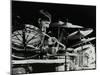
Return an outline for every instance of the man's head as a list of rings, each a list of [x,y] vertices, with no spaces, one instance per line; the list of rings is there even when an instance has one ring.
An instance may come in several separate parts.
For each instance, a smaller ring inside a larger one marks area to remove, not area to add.
[[[38,18],[38,23],[43,27],[44,27],[48,28],[50,23],[51,23],[51,16],[47,11],[41,10],[40,11],[41,15],[39,19]]]
[[[49,28],[49,26],[51,22],[52,21],[41,19],[40,17],[39,24],[43,27]]]

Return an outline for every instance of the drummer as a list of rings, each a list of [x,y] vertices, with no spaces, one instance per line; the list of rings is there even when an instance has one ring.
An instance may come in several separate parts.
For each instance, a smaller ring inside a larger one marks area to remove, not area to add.
[[[46,12],[48,11],[40,10],[40,16],[38,20],[39,27],[42,32],[44,35],[43,39],[41,43],[41,45],[43,45],[44,39],[47,34],[46,35],[47,31],[47,27],[48,29],[51,22],[51,17],[50,13]]]
[[[56,42],[56,38],[52,37],[49,37],[49,35],[45,33],[47,33],[47,27],[48,29],[51,22],[51,14],[49,12],[42,10],[40,10],[40,13],[41,15],[38,20],[38,23],[41,30],[44,35],[41,41],[41,47],[39,48],[43,48],[41,49],[45,51],[42,51],[41,58],[43,58],[42,55],[46,53],[47,53],[48,50],[46,49],[42,49],[44,48],[48,48],[48,44],[49,46],[54,44]],[[46,40],[47,38],[48,40],[49,41]]]
[[[54,37],[50,37],[47,33],[46,35],[47,31],[47,27],[48,29],[51,22],[51,16],[47,11],[41,10],[40,11],[41,15],[38,19],[39,28],[38,28],[35,26],[29,24],[25,24],[25,29],[23,30],[18,30],[13,32],[12,35],[13,33],[12,37],[15,38],[19,37],[20,39],[17,40],[13,39],[12,40],[13,42],[11,43],[18,43],[15,45],[19,45],[25,43],[26,46],[26,43],[28,47],[36,48],[40,48],[42,50],[46,50],[47,52],[47,49],[42,49],[45,48],[50,48],[47,46],[49,45],[47,44],[52,45],[56,43],[57,43],[64,47],[64,45],[62,43],[58,42],[58,40]],[[23,35],[23,33],[26,33],[25,37],[26,35],[27,37],[27,39],[24,38],[25,41],[24,42],[22,41],[23,37],[20,35]],[[13,35],[15,35],[18,37],[13,37]],[[46,52],[44,51],[40,51],[44,53]],[[16,35],[17,33],[19,35]],[[44,42],[47,41],[46,43]],[[21,38],[21,42],[20,40]]]
[[[47,33],[47,27],[48,29],[51,22],[51,17],[50,13],[46,12],[48,11],[40,10],[40,15],[38,19],[38,22],[39,28],[38,28],[32,25],[26,26],[26,27],[30,28],[34,27],[36,30],[36,28],[41,31],[39,32],[42,32],[43,36],[43,37],[41,41],[41,46],[43,46],[44,42],[45,39],[43,38],[46,38],[49,39],[47,38],[51,39],[52,38],[54,42],[55,39],[52,37],[48,37],[49,35],[45,33]],[[30,30],[30,29],[29,28],[29,30]],[[50,41],[50,43],[51,43],[51,42]],[[46,37],[46,36],[47,36],[47,37]]]
[[[50,27],[49,26],[51,22],[51,17],[50,13],[46,12],[48,11],[40,10],[40,16],[38,20],[38,25],[39,23],[40,29],[43,30],[41,31],[46,33],[46,29]]]
[[[43,48],[50,48],[50,46],[54,45],[56,42],[59,44],[64,48],[65,46],[61,43],[60,42],[57,42],[58,40],[55,37],[50,37],[48,34],[46,34],[47,33],[47,28],[49,28],[49,26],[51,22],[51,14],[48,12],[43,10],[40,10],[40,14],[42,15],[39,17],[38,21],[41,30],[44,35],[41,41],[41,47],[43,47]],[[49,51],[47,49],[44,50]],[[48,39],[45,41],[46,38]],[[44,44],[46,44],[44,45]],[[48,40],[48,41],[47,41]],[[48,47],[49,46],[49,47]]]

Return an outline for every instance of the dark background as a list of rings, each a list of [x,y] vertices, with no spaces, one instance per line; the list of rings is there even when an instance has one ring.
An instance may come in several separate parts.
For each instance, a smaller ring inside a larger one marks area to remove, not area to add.
[[[62,20],[68,19],[68,22],[72,22],[71,23],[76,25],[80,25],[86,28],[93,28],[94,32],[93,30],[92,34],[88,35],[91,37],[91,36],[95,37],[96,35],[96,6],[84,5],[80,5],[64,4],[49,3],[33,2],[27,2],[23,1],[25,2],[17,1],[12,1],[12,11],[11,9],[12,13],[12,31],[14,31],[21,28],[22,26],[23,28],[23,24],[30,24],[34,25],[38,27],[38,26],[37,22],[40,15],[39,12],[39,10],[43,9],[49,12],[52,16],[52,23],[58,21],[60,19],[64,19]],[[73,32],[72,30],[74,29],[71,29],[72,33]]]
[[[40,9],[44,9],[48,11],[52,16],[52,21],[54,22],[58,20],[60,18],[68,18],[69,22],[74,23],[72,24],[82,25],[86,27],[91,27],[95,28],[96,24],[96,6],[90,6],[82,5],[78,5],[62,4],[47,3],[31,2],[23,2],[19,1],[21,2],[16,1],[12,1],[12,17],[15,18],[13,17],[19,16],[23,19],[25,23],[34,23],[34,19],[35,21],[39,15],[39,11]]]

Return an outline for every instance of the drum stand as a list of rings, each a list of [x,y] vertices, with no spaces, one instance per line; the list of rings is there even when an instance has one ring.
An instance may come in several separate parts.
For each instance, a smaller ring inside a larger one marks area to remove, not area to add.
[[[66,52],[65,55],[65,71],[68,71],[69,69],[69,64],[68,66],[69,62],[68,64],[67,59],[69,59],[69,55],[66,55]],[[68,37],[66,40],[68,44]],[[64,51],[67,52],[67,49]]]
[[[83,42],[80,46],[81,48],[81,52],[79,56],[78,55],[79,60],[78,58],[79,64],[79,68],[80,66],[82,70],[83,64]],[[83,37],[80,37],[80,41],[82,38]],[[80,28],[79,31],[80,33]]]

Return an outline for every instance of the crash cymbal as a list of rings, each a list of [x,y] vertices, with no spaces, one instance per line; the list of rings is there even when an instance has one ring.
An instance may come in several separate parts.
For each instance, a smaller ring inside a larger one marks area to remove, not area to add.
[[[75,25],[71,23],[67,22],[64,26],[61,27],[68,28],[83,28],[83,26]]]
[[[84,37],[88,35],[93,32],[93,29],[87,28],[89,29],[87,29],[76,31],[68,35],[68,39],[73,39],[71,40],[75,39],[79,39]]]
[[[73,24],[68,22],[66,23],[65,23],[61,21],[57,22],[56,22],[50,25],[53,27],[57,27],[70,28],[85,28],[82,26],[77,25],[73,25]]]
[[[89,42],[97,38],[93,37],[91,38],[85,39],[81,39],[81,41],[71,47],[74,47],[82,44],[85,43]]]

